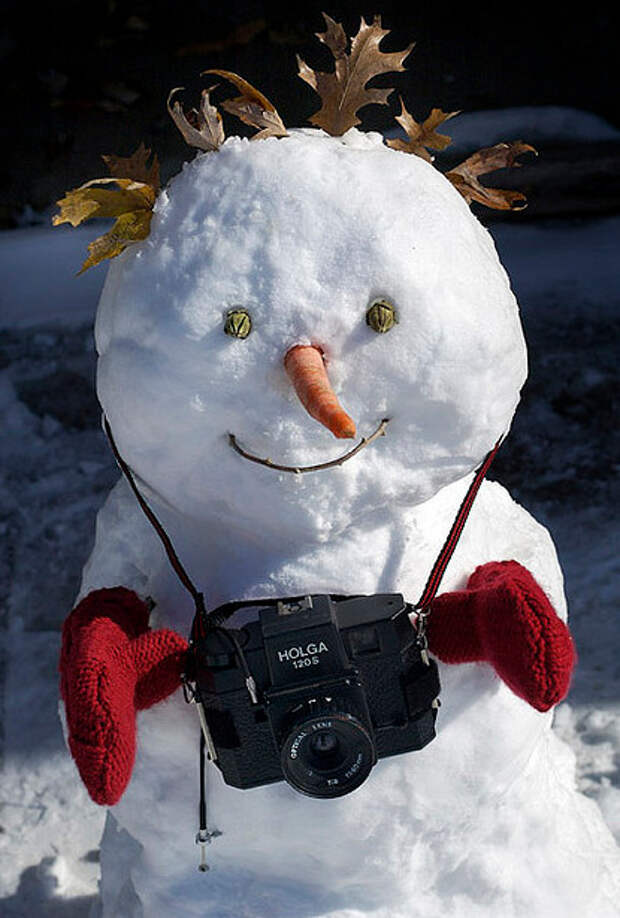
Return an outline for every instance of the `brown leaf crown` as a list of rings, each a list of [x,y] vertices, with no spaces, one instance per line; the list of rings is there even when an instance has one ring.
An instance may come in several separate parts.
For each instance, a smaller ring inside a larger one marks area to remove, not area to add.
[[[379,46],[389,31],[382,28],[379,15],[369,25],[362,16],[359,31],[349,39],[342,25],[323,13],[326,31],[315,35],[329,49],[334,61],[333,72],[317,72],[298,56],[298,76],[318,94],[322,105],[308,121],[332,136],[341,136],[360,123],[359,110],[370,104],[387,104],[393,89],[367,86],[373,78],[382,74],[405,71],[404,62],[414,47],[413,43],[400,52],[383,52]],[[102,156],[112,176],[93,180],[68,193],[58,203],[61,213],[53,218],[53,226],[68,222],[75,227],[93,217],[113,217],[115,222],[111,230],[88,245],[89,255],[80,272],[120,253],[131,243],[145,239],[149,233],[153,207],[160,187],[159,166],[156,155],[151,160],[151,151],[142,144],[130,157]],[[498,169],[521,165],[516,159],[525,152],[536,152],[533,147],[520,140],[481,149],[443,174],[468,203],[475,201],[493,209],[520,210],[526,206],[525,196],[521,192],[486,187],[477,178]],[[287,137],[287,130],[274,105],[257,89],[237,74],[223,69],[209,69],[202,73],[221,77],[237,89],[240,94],[221,103],[222,109],[257,130],[250,140]],[[199,107],[185,111],[175,97],[182,87],[171,90],[167,102],[168,112],[188,145],[205,152],[216,152],[225,140],[222,114],[209,98],[216,86],[202,90]],[[418,156],[430,163],[435,162],[430,150],[443,151],[451,142],[451,138],[437,129],[459,112],[447,112],[435,107],[423,122],[416,121],[400,98],[401,111],[396,120],[407,136],[386,140],[387,146],[396,151]]]

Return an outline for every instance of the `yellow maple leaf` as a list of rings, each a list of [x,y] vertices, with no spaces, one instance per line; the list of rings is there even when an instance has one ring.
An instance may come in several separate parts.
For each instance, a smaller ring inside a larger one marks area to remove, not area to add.
[[[106,164],[111,176],[126,179],[131,179],[138,182],[142,182],[153,187],[157,191],[160,187],[159,161],[155,153],[149,166],[148,160],[151,156],[151,150],[141,142],[138,148],[128,157],[122,157],[115,155],[103,155],[102,158]]]
[[[89,244],[89,255],[83,264],[79,274],[105,260],[117,256],[130,244],[148,237],[159,180],[159,169],[156,156],[149,168],[147,162],[150,153],[142,144],[130,158],[103,157],[114,176],[107,178],[94,179],[69,192],[57,203],[60,208],[60,214],[54,216],[52,222],[54,226],[69,222],[74,228],[91,218],[114,218],[115,222],[110,230]],[[129,177],[122,177],[117,174],[124,170]],[[136,180],[136,175],[150,181]]]
[[[105,259],[110,259],[120,254],[130,243],[148,238],[152,216],[152,210],[126,212],[118,217],[111,230],[96,239],[88,245],[89,255],[83,264],[78,274],[82,273],[89,268],[95,266]]]

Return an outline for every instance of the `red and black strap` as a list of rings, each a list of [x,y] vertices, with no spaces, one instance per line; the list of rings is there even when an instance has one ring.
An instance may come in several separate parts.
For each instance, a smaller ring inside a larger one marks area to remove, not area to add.
[[[501,437],[476,471],[473,479],[462,502],[446,540],[434,564],[422,594],[415,608],[421,611],[428,609],[436,595],[447,566],[456,547],[479,489],[492,463],[503,440]]]
[[[447,566],[455,549],[481,484],[489,469],[503,440],[501,437],[476,471],[474,477],[462,502],[446,540],[434,564],[421,597],[414,607],[418,612],[423,613],[428,610],[436,595]],[[160,538],[172,566],[180,580],[194,599],[197,614],[194,621],[192,637],[203,636],[206,617],[203,594],[196,589],[179,559],[165,530],[139,491],[130,469],[122,458],[115,443],[109,423],[104,415],[104,427],[117,463],[125,476],[140,506]]]

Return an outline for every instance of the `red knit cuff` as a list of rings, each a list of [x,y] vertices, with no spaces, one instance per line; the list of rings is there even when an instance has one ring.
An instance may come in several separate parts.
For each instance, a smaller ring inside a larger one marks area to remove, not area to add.
[[[130,779],[135,756],[135,712],[161,701],[179,687],[187,646],[183,637],[168,629],[148,630],[149,607],[130,591],[119,587],[93,592],[81,601],[65,622],[60,663],[61,693],[65,702],[69,736],[69,745],[81,776],[93,800],[101,804],[112,805],[118,802]]]
[[[538,710],[546,711],[567,695],[576,658],[576,651],[568,628],[557,615],[544,592],[529,571],[516,561],[486,562],[470,576],[466,590],[441,595],[434,601],[428,623],[429,648],[438,658],[447,663],[483,661],[490,663],[500,677],[516,694]]]

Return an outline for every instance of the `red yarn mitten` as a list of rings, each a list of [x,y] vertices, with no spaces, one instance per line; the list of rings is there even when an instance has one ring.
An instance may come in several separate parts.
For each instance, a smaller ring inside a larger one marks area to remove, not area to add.
[[[134,592],[122,587],[97,590],[86,596],[70,614],[63,626],[60,665],[60,691],[65,704],[69,735],[69,747],[91,798],[98,804],[113,805],[120,799],[130,779],[135,757],[136,733],[135,722],[136,712],[164,699],[180,685],[187,643],[181,636],[168,629],[150,630],[148,626],[149,608]]]
[[[566,696],[576,657],[574,645],[566,624],[558,617],[545,594],[528,570],[516,561],[489,562],[477,568],[469,579],[466,590],[439,595],[433,602],[428,622],[429,649],[444,663],[483,661],[490,663],[512,691],[539,711],[546,711]]]

